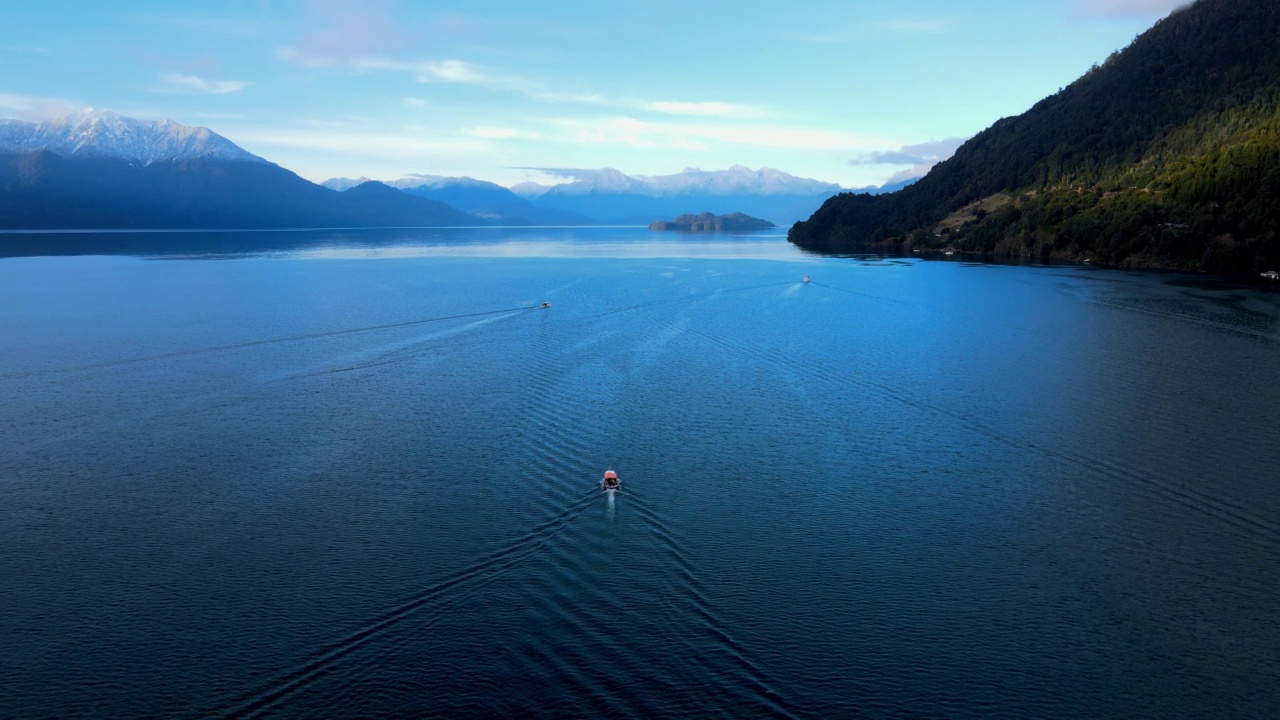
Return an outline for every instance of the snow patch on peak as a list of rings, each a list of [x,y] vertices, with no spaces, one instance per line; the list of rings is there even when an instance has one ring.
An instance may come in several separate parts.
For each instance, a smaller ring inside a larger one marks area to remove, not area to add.
[[[401,179],[390,181],[377,181],[383,184],[400,190],[421,189],[455,189],[460,188],[483,189],[501,189],[500,185],[468,177],[451,177],[423,174],[412,174]],[[362,176],[358,178],[331,178],[319,184],[323,186],[341,192],[370,181],[367,177]]]
[[[647,187],[650,193],[658,197],[691,193],[717,195],[729,195],[742,193],[768,195],[815,195],[840,192],[840,185],[799,177],[771,168],[763,167],[757,171],[738,163],[723,171],[706,171],[696,168],[686,168],[679,174],[664,176],[637,176]]]
[[[515,184],[509,189],[518,196],[527,199],[532,199],[540,197],[546,194],[554,186],[545,185],[530,181]]]
[[[490,182],[476,179],[467,176],[457,177],[449,177],[425,174],[412,174],[401,179],[389,182],[386,184],[399,189],[412,189],[419,188],[442,189],[447,188],[498,189],[502,187]]]
[[[640,176],[635,177],[629,176],[614,168],[604,168],[596,170],[566,170],[558,173],[576,179],[572,183],[557,185],[549,191],[561,195],[577,195],[601,193],[607,194],[630,193],[646,193],[645,179]]]
[[[332,178],[321,183],[322,186],[339,192],[342,192],[370,181],[370,178],[362,176],[358,178]]]

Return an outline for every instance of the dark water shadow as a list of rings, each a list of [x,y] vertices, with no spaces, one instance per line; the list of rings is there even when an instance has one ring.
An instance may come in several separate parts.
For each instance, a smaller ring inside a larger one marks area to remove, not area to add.
[[[98,255],[177,259],[227,259],[334,249],[375,249],[419,245],[477,245],[516,241],[555,241],[579,238],[584,230],[589,231],[593,240],[634,239],[636,229],[628,227],[559,228],[555,227],[488,227],[484,228],[356,228],[265,230],[207,230],[28,232],[0,232],[0,258],[85,256]]]

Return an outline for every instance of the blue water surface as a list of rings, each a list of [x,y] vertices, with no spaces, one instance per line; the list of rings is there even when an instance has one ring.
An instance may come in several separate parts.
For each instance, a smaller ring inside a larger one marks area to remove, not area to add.
[[[7,717],[1010,717],[1269,717],[1280,703],[1280,295],[1203,278],[1074,267],[1018,267],[906,259],[826,258],[802,254],[779,237],[667,236],[630,228],[274,233],[48,234],[0,238],[0,352],[0,716]],[[620,473],[622,491],[602,495],[598,478],[607,467]]]

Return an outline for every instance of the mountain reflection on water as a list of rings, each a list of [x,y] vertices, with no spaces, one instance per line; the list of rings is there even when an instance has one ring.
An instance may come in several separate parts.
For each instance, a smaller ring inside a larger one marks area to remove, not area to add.
[[[618,257],[756,257],[762,259],[794,259],[805,254],[784,242],[785,233],[691,235],[678,233],[652,233],[641,227],[520,227],[516,228],[380,228],[376,229],[221,231],[18,232],[0,233],[0,257],[112,255],[176,259],[213,259],[281,255],[321,258],[467,256]]]
[[[1280,619],[1273,590],[1280,582],[1280,295],[1192,277],[1071,268],[809,257],[776,238],[654,238],[639,228],[365,233],[178,234],[115,257],[102,236],[56,236],[60,257],[5,235],[0,282],[0,716],[23,717],[789,716],[1082,717],[1178,716],[1266,717],[1280,705]],[[611,466],[625,482],[617,496],[601,495],[600,474]]]

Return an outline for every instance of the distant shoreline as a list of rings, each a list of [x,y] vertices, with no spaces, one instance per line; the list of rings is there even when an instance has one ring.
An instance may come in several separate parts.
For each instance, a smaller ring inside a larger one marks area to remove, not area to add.
[[[427,230],[434,229],[467,230],[536,229],[622,228],[641,228],[646,226],[637,224],[615,225],[596,225],[499,225],[431,226],[350,226],[279,228],[101,228],[93,229],[77,228],[55,229],[0,229],[0,235],[11,234],[110,234],[133,233],[227,233],[250,232],[307,232],[381,230]]]

